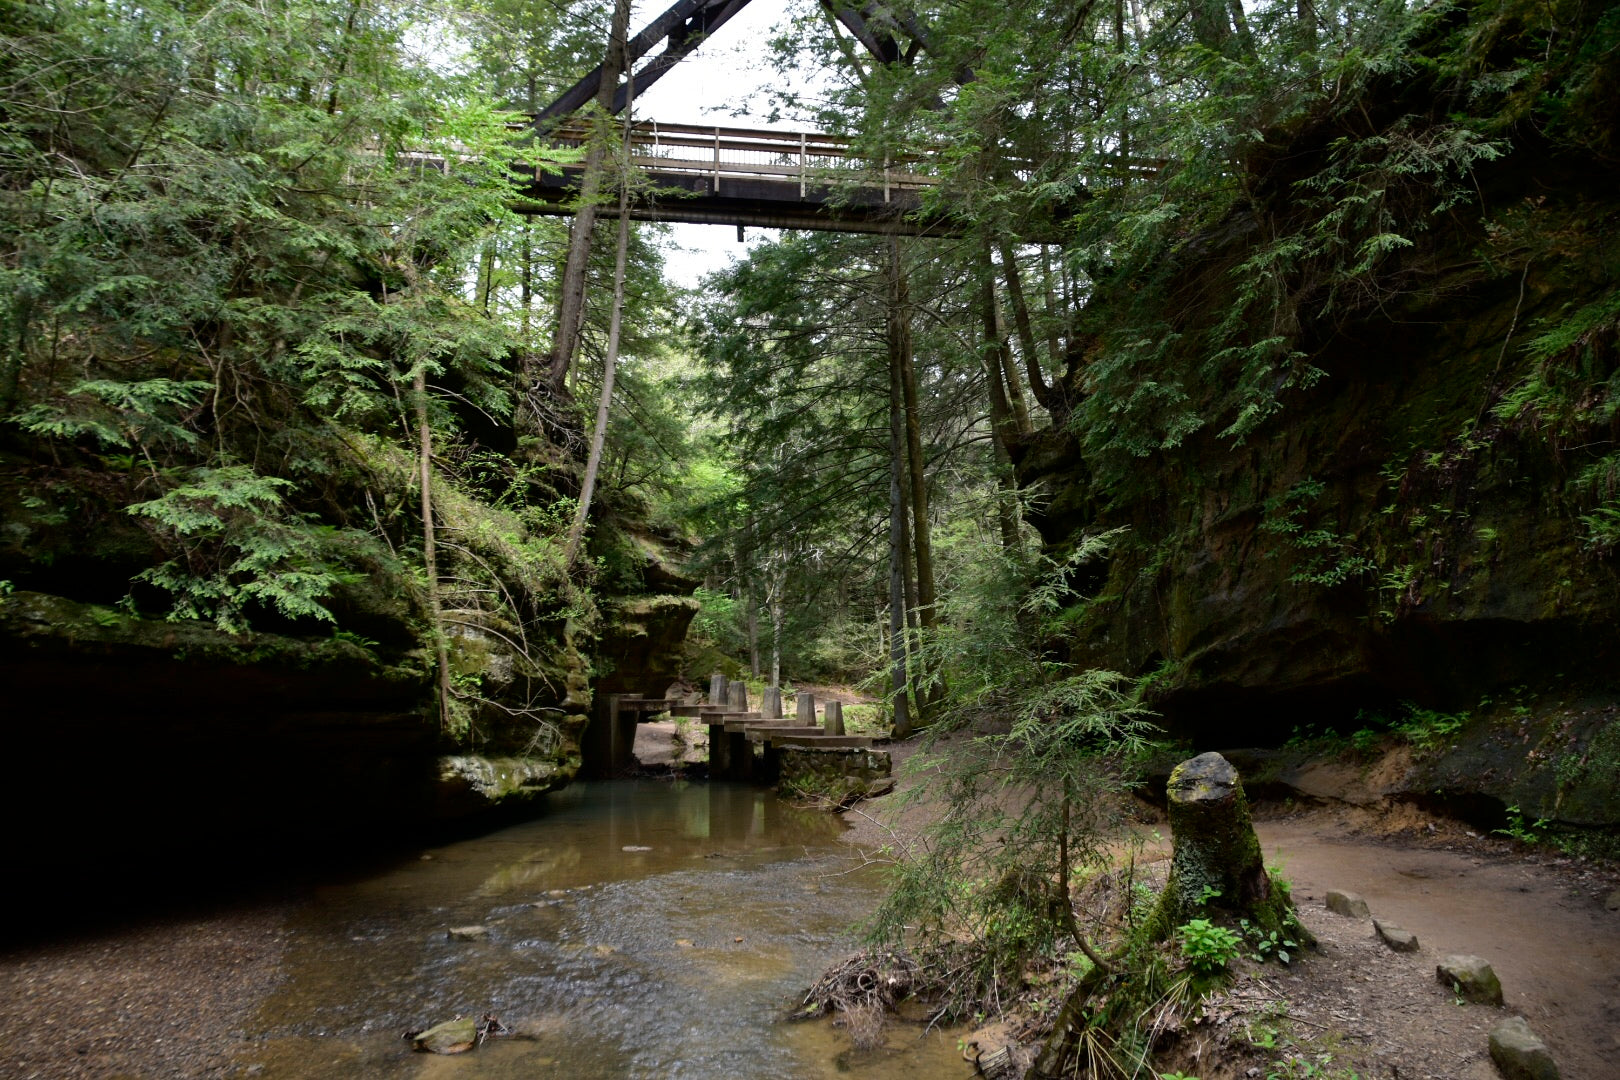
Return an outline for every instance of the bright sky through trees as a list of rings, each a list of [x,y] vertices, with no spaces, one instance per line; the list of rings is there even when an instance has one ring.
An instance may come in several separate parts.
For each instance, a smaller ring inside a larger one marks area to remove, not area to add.
[[[771,122],[765,117],[768,106],[760,90],[774,77],[766,63],[767,43],[796,0],[754,0],[692,54],[680,61],[642,96],[638,90],[635,103],[636,117],[675,123],[703,123],[785,129],[796,127],[790,120]],[[670,227],[666,276],[680,287],[695,287],[703,275],[724,268],[745,254],[749,245],[737,243],[735,229],[730,226],[675,224]],[[631,24],[639,27],[661,12],[667,0],[641,0]],[[748,230],[749,241],[776,234],[777,230]]]

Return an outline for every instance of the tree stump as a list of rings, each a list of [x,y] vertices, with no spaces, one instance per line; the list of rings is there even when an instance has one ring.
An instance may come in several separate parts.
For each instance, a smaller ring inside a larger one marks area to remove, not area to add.
[[[1238,772],[1221,754],[1210,752],[1180,763],[1171,774],[1168,786],[1168,815],[1172,833],[1173,855],[1169,879],[1152,921],[1154,934],[1167,936],[1172,929],[1212,907],[1240,916],[1268,931],[1289,929],[1297,941],[1305,932],[1291,922],[1291,903],[1285,889],[1275,888],[1265,866]]]
[[[1053,1029],[1028,1075],[1037,1079],[1068,1076],[1079,1031],[1095,1022],[1086,1012],[1091,996],[1111,978],[1125,987],[1141,975],[1128,967],[1134,947],[1170,938],[1177,927],[1216,908],[1266,931],[1279,931],[1300,944],[1313,944],[1311,936],[1292,916],[1292,904],[1286,887],[1274,883],[1266,871],[1238,772],[1221,754],[1207,753],[1180,763],[1172,773],[1168,787],[1168,810],[1174,850],[1168,882],[1152,914],[1125,943],[1117,947],[1107,961],[1090,969],[1060,1007]]]

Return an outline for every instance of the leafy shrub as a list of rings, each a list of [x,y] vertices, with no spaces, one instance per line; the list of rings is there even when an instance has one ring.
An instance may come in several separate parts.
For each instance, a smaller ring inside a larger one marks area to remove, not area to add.
[[[1251,956],[1256,962],[1264,962],[1269,959],[1274,958],[1286,965],[1291,962],[1291,950],[1298,949],[1298,942],[1277,930],[1268,931],[1259,926],[1251,924],[1248,919],[1241,919],[1240,924],[1253,949]]]
[[[1231,961],[1242,955],[1243,945],[1242,938],[1231,930],[1216,925],[1206,919],[1195,919],[1177,928],[1182,955],[1193,968],[1207,974],[1215,974],[1224,970]]]

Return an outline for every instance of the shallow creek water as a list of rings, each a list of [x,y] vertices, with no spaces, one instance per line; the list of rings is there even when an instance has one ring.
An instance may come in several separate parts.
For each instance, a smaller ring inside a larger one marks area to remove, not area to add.
[[[751,787],[642,781],[585,783],[553,795],[546,815],[487,836],[450,844],[360,880],[323,887],[293,919],[282,984],[266,1001],[237,1063],[263,1077],[635,1078],[952,1078],[972,1075],[949,1036],[904,1026],[892,1030],[888,1049],[857,1054],[828,1023],[785,1024],[779,1018],[822,969],[854,947],[849,930],[875,906],[880,886],[874,875],[855,868],[832,816],[795,808]],[[472,1053],[448,1057],[412,1053],[402,1031],[488,1010],[521,1036],[490,1040]],[[449,927],[487,926],[485,940],[449,941]]]

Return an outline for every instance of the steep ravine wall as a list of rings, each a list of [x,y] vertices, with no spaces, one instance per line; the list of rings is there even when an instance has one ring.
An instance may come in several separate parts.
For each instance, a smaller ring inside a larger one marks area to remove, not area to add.
[[[471,745],[448,738],[438,729],[432,658],[402,625],[386,636],[395,647],[340,636],[296,637],[270,633],[226,633],[209,624],[137,618],[111,607],[18,588],[0,595],[0,686],[5,686],[4,736],[11,765],[0,803],[13,827],[12,856],[39,878],[27,902],[46,912],[87,902],[110,880],[141,881],[126,899],[150,888],[187,892],[217,878],[270,880],[312,864],[343,863],[428,838],[440,830],[498,822],[581,774],[596,671],[613,683],[668,683],[695,601],[681,595],[622,594],[605,601],[593,634],[562,626],[544,652],[549,666],[538,701],[534,683],[514,678],[511,652],[498,635],[462,629],[450,639],[452,667],[461,676],[474,676],[488,704],[476,713]],[[633,576],[637,587],[677,590],[686,583],[647,542],[647,563]]]
[[[1486,207],[1436,223],[1411,256],[1399,291],[1348,320],[1307,322],[1295,343],[1326,375],[1310,389],[1284,396],[1284,410],[1242,441],[1220,437],[1212,423],[1177,446],[1133,462],[1131,483],[1105,485],[1073,426],[1050,428],[1016,449],[1019,480],[1036,497],[1033,521],[1051,551],[1062,553],[1081,535],[1123,527],[1106,563],[1081,584],[1063,647],[1080,664],[1113,668],[1145,680],[1170,732],[1201,749],[1277,745],[1291,735],[1376,729],[1425,710],[1467,717],[1463,727],[1386,787],[1391,795],[1427,799],[1489,819],[1516,805],[1526,814],[1588,826],[1619,824],[1620,738],[1620,557],[1589,520],[1615,501],[1611,485],[1576,482],[1620,446],[1615,306],[1620,206],[1611,189],[1570,179],[1598,174],[1596,162],[1543,161],[1536,147],[1520,147],[1501,167],[1481,172]],[[1179,270],[1173,291],[1218,309],[1253,228],[1229,225]],[[1556,351],[1547,338],[1594,309],[1610,310]],[[1063,383],[1076,400],[1086,394],[1089,356],[1076,354]],[[1196,372],[1201,358],[1183,353],[1178,359]],[[1099,289],[1102,318],[1113,297]]]

